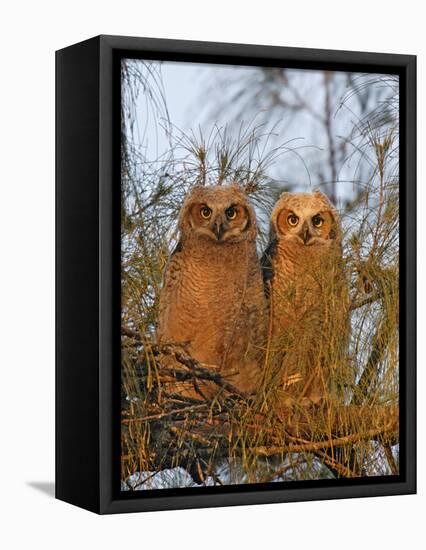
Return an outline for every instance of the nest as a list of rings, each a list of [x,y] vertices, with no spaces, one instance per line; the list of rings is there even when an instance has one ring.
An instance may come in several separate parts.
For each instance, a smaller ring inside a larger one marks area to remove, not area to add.
[[[387,449],[398,442],[398,407],[394,404],[343,404],[327,399],[315,404],[296,399],[284,406],[277,406],[272,397],[259,399],[258,395],[244,395],[231,385],[214,369],[198,362],[181,346],[172,344],[159,347],[143,341],[139,333],[123,328],[123,373],[122,430],[122,478],[126,479],[135,472],[148,471],[159,471],[180,466],[190,473],[195,482],[202,484],[209,480],[222,485],[217,470],[225,462],[244,471],[246,482],[263,482],[278,478],[283,465],[287,475],[290,470],[293,478],[305,478],[307,466],[316,461],[325,466],[323,477],[354,477],[366,474],[360,466],[360,450],[375,444]],[[172,377],[177,382],[191,385],[199,399],[167,391]],[[216,386],[217,391],[213,398],[207,398],[198,388],[207,381]]]

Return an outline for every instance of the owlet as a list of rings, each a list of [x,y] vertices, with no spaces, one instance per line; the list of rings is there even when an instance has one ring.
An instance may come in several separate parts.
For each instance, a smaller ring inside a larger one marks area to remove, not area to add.
[[[335,209],[323,193],[317,191],[313,193],[283,193],[274,208],[271,217],[271,241],[262,258],[264,277],[270,305],[271,338],[269,345],[274,356],[279,389],[282,403],[298,400],[319,403],[331,396],[332,389],[342,388],[347,380],[347,368],[345,359],[348,334],[348,293],[342,260],[340,220]]]
[[[180,213],[178,225],[180,240],[165,269],[160,301],[157,337],[159,344],[176,343],[185,345],[189,354],[198,361],[215,369],[229,383],[243,393],[251,393],[257,386],[267,326],[267,305],[264,291],[261,268],[256,249],[256,216],[244,191],[236,185],[224,186],[195,186],[186,198]],[[172,380],[167,389],[172,392],[195,398],[210,397],[220,389],[215,383],[206,381],[177,382]]]

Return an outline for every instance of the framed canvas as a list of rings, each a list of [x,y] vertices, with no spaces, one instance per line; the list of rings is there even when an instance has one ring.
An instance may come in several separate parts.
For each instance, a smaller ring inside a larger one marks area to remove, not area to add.
[[[415,493],[416,487],[416,62],[415,56],[107,36],[99,36],[56,52],[57,333],[56,342],[56,497],[98,513],[111,513]]]

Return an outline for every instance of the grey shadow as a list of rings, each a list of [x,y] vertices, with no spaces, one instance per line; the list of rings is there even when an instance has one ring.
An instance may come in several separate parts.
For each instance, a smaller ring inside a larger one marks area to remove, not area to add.
[[[42,482],[34,481],[30,481],[25,484],[30,487],[39,491],[45,494],[51,498],[54,498],[55,494],[55,483],[50,481],[40,481]]]

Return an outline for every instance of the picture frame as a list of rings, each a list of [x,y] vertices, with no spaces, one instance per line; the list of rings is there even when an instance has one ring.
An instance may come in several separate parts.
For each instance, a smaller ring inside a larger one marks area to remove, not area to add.
[[[140,38],[101,35],[56,52],[56,498],[100,514],[375,496],[411,494],[416,492],[416,56],[404,55]],[[400,166],[400,291],[399,333],[400,337],[399,407],[400,450],[399,474],[372,478],[330,479],[158,490],[125,493],[120,488],[120,393],[121,381],[120,358],[120,200],[120,62],[123,57],[144,59],[202,63],[393,74],[399,76]]]

